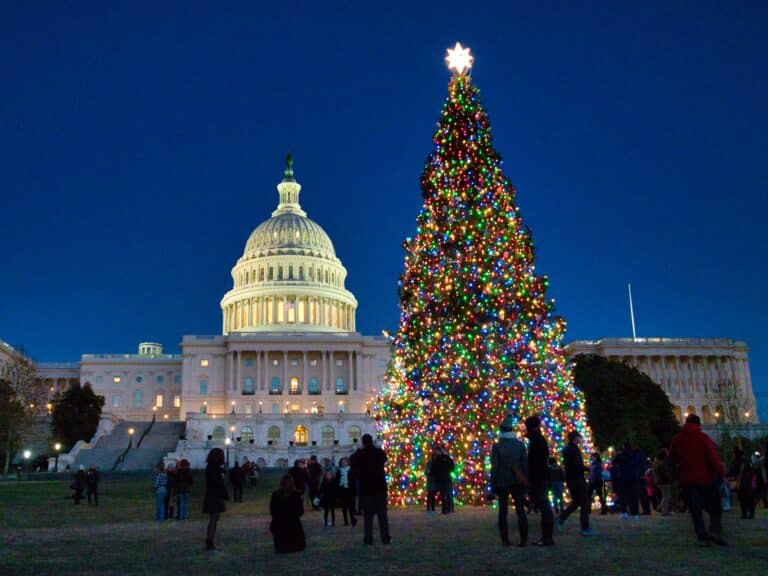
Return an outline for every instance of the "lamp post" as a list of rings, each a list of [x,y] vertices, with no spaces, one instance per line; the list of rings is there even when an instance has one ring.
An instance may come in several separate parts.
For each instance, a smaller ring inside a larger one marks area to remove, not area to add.
[[[236,402],[233,400],[231,403],[231,414],[234,415],[235,415],[235,410]]]
[[[262,413],[263,403],[262,401],[259,401],[259,411],[260,415]]]
[[[131,428],[128,429],[129,439],[129,450],[132,446],[132,439],[135,432],[135,429],[131,427]]]
[[[59,443],[55,443],[54,447],[56,455],[55,458],[55,465],[54,469],[58,474],[58,463],[59,455],[61,448],[61,444]]]
[[[31,456],[31,451],[29,450],[24,450],[23,454],[24,462],[23,472],[27,472],[28,470],[28,463],[29,459]]]
[[[229,437],[225,439],[226,451],[226,461],[227,469],[229,466],[229,453],[231,441]]]

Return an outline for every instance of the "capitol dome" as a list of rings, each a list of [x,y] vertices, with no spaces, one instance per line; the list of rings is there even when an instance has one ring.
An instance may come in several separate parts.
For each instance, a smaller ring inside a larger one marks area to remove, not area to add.
[[[291,158],[289,154],[283,181],[278,184],[279,204],[272,217],[255,228],[248,239],[243,255],[232,269],[234,285],[221,301],[223,317],[223,333],[274,331],[354,332],[357,300],[345,287],[346,270],[336,255],[332,241],[320,225],[308,218],[299,203],[300,186],[294,179]]]

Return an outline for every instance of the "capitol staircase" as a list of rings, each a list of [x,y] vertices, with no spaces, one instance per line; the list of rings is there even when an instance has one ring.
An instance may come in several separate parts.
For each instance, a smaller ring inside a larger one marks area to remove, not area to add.
[[[185,422],[129,421],[118,424],[111,433],[100,438],[94,448],[81,450],[74,463],[88,467],[93,464],[101,471],[120,470],[152,470],[166,454],[174,451],[180,438],[185,432]],[[128,434],[130,429],[135,430],[133,435]]]

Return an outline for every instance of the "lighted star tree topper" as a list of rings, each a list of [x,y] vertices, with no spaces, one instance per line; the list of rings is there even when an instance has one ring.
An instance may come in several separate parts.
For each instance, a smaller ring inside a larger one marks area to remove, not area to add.
[[[535,274],[533,240],[515,204],[515,189],[502,172],[500,157],[493,148],[488,118],[469,76],[474,57],[458,42],[445,59],[453,73],[434,140],[435,148],[426,161],[421,182],[424,203],[417,220],[417,235],[404,241],[405,267],[399,282],[401,315],[398,332],[392,337],[393,357],[386,384],[375,400],[374,409],[384,447],[389,456],[390,501],[399,506],[422,502],[426,496],[425,468],[434,445],[443,445],[455,460],[454,490],[458,504],[481,504],[489,492],[490,454],[502,420],[511,413],[521,433],[524,418],[539,414],[552,451],[563,448],[569,430],[580,430],[587,448],[591,443],[582,394],[572,386],[570,369],[561,346],[565,331],[565,320],[553,314],[554,301],[546,297],[547,277]]]

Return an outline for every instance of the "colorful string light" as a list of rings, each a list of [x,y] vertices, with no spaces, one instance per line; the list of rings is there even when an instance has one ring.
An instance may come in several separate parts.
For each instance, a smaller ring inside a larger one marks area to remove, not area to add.
[[[417,220],[417,235],[405,240],[405,269],[399,281],[401,315],[398,333],[391,338],[393,357],[386,384],[372,405],[384,447],[389,456],[390,501],[397,506],[423,502],[426,497],[425,468],[434,444],[443,445],[455,460],[454,487],[457,504],[481,504],[489,492],[490,453],[502,419],[512,413],[522,433],[522,422],[528,415],[539,414],[552,451],[563,448],[569,430],[580,430],[588,447],[590,440],[582,394],[572,386],[570,369],[562,349],[566,321],[553,314],[555,301],[546,299],[547,277],[535,275],[533,243],[530,230],[523,224],[511,182],[502,173],[500,156],[493,150],[488,117],[479,100],[479,91],[464,73],[453,76],[434,140],[435,148],[426,161],[421,181],[424,203]]]

